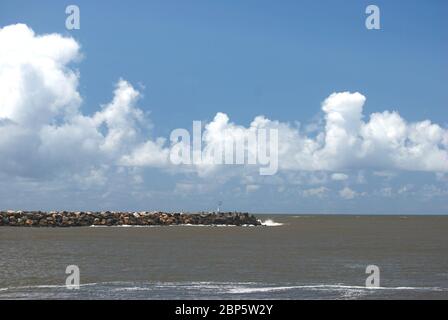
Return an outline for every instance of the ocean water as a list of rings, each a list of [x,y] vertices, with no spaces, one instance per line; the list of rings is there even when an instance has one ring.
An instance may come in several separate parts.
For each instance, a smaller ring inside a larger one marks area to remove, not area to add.
[[[0,227],[0,299],[448,299],[448,216],[259,216],[266,224],[262,227],[171,226],[165,227],[96,227],[74,228],[24,228]],[[79,290],[68,290],[65,285],[67,265],[79,266],[81,284]],[[380,288],[365,288],[367,265],[377,265],[380,270]]]

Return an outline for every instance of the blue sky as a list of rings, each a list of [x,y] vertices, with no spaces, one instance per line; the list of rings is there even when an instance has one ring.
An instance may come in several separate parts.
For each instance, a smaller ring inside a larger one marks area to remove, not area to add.
[[[448,124],[446,109],[448,74],[448,34],[445,17],[448,7],[447,1],[129,1],[2,1],[0,5],[0,27],[23,22],[38,35],[52,33],[74,38],[79,45],[83,59],[67,65],[79,72],[78,90],[82,99],[80,109],[84,115],[92,115],[112,100],[114,85],[122,77],[142,94],[137,107],[149,113],[150,130],[147,138],[168,137],[174,128],[190,128],[193,120],[212,121],[217,111],[227,114],[232,122],[247,127],[258,114],[283,123],[301,122],[301,128],[312,122],[324,127],[321,103],[333,92],[359,92],[367,98],[363,108],[364,122],[373,112],[397,111],[408,124],[429,119],[445,131]],[[448,213],[448,179],[444,169],[419,170],[418,164],[409,171],[395,167],[374,170],[361,164],[332,170],[294,171],[292,175],[303,175],[307,178],[283,178],[291,172],[280,172],[282,182],[259,181],[259,177],[248,179],[246,174],[233,176],[221,184],[220,179],[199,177],[193,174],[171,173],[157,167],[138,168],[140,187],[110,189],[120,179],[110,172],[104,172],[106,183],[91,188],[62,186],[50,178],[37,178],[21,173],[4,172],[5,180],[15,184],[25,178],[27,191],[11,197],[7,191],[0,192],[0,198],[10,206],[41,207],[135,209],[210,210],[220,198],[227,209],[273,212],[307,213]],[[81,12],[81,29],[69,31],[65,27],[65,7],[70,4],[78,5]],[[381,10],[381,30],[367,30],[364,25],[366,7],[375,3]],[[349,177],[343,181],[331,179],[331,174],[341,172]],[[340,191],[346,188],[354,192],[353,196],[342,197]],[[39,170],[41,164],[33,163],[28,171]],[[411,189],[406,197],[398,190]],[[440,147],[446,158],[446,146],[440,143]],[[187,189],[193,194],[178,194]],[[188,187],[174,192],[179,185]],[[197,185],[210,192],[196,190]],[[282,185],[273,192],[272,185]],[[314,175],[322,178],[317,184]],[[43,192],[48,188],[56,193]],[[247,188],[248,184],[258,187]]]

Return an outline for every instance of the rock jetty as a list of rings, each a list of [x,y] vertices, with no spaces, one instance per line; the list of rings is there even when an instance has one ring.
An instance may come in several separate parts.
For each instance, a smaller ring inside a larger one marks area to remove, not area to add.
[[[154,212],[113,212],[109,211],[97,212],[83,212],[53,211],[49,212],[35,211],[0,211],[0,226],[31,227],[70,227],[95,226],[119,226],[123,225],[140,226],[163,225],[231,225],[237,226],[250,225],[256,226],[261,225],[260,221],[254,216],[247,213],[232,212],[222,213],[176,213]]]

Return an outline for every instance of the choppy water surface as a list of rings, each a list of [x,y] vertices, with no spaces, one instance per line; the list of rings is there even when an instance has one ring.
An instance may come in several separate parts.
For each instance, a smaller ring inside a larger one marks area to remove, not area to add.
[[[262,299],[444,299],[448,299],[448,217],[440,216],[272,216],[261,218],[267,221],[265,227],[223,227],[201,226],[69,228],[65,229],[0,227],[0,299]],[[65,287],[66,267],[73,264],[79,266],[81,273],[81,289],[69,290]],[[366,265],[376,264],[380,269],[380,288],[365,288]]]

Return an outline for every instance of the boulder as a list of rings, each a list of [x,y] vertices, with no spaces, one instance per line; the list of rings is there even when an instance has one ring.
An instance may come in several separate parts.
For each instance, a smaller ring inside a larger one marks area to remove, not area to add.
[[[53,211],[49,212],[33,211],[0,211],[0,226],[24,226],[55,227],[68,227],[98,225],[110,226],[121,225],[179,225],[183,224],[206,225],[260,225],[258,219],[248,213],[229,212],[225,213],[208,213],[204,212],[187,214],[185,213],[149,212],[145,211],[139,212],[115,212],[111,211],[95,212],[83,212],[79,211],[75,212],[62,211],[62,212]]]

